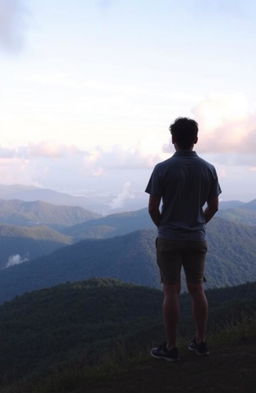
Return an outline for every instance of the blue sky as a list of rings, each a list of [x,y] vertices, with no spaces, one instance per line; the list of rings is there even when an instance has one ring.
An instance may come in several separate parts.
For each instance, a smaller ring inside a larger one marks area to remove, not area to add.
[[[17,183],[37,185],[75,193],[89,193],[93,195],[110,195],[111,206],[120,205],[128,199],[146,201],[143,191],[153,166],[173,153],[168,130],[169,125],[177,116],[191,116],[199,122],[200,130],[197,152],[217,166],[223,191],[222,200],[238,199],[247,200],[255,198],[255,185],[256,115],[255,70],[256,5],[253,1],[167,0],[157,1],[78,0],[70,1],[0,0],[0,59],[1,63],[0,116],[1,141],[0,146],[0,173],[3,184]]]

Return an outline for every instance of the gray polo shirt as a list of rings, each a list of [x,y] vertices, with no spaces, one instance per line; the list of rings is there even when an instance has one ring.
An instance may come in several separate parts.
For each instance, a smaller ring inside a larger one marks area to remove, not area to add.
[[[216,171],[213,165],[199,157],[194,151],[186,150],[182,150],[176,152],[172,157],[156,165],[150,178],[149,182],[145,191],[151,195],[162,198],[161,217],[160,224],[158,228],[158,236],[164,238],[168,238],[176,240],[205,240],[205,220],[203,214],[203,207],[205,203],[213,197],[218,196],[221,192]]]

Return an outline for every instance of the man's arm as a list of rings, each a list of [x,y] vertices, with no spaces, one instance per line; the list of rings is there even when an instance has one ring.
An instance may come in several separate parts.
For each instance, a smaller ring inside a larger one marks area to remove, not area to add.
[[[218,210],[219,200],[217,195],[216,197],[212,197],[208,202],[207,200],[207,206],[203,213],[205,218],[206,223],[210,221],[211,219],[215,214]]]
[[[161,197],[158,197],[150,195],[149,200],[148,207],[148,211],[151,218],[154,223],[157,227],[160,225],[160,218],[161,216],[159,206],[160,208],[160,205]]]

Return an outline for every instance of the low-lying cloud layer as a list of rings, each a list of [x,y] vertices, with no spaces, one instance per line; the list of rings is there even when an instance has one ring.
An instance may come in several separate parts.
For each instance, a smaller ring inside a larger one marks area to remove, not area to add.
[[[93,149],[88,151],[80,149],[76,146],[59,144],[48,141],[35,144],[29,144],[25,146],[20,146],[16,148],[0,147],[0,159],[9,160],[13,159],[34,160],[41,158],[50,159],[60,159],[80,157],[85,167],[95,169],[109,170],[112,169],[135,169],[152,167],[157,160],[162,159],[160,154],[148,154],[138,146],[127,148],[116,144],[109,149],[104,149],[98,146]]]
[[[107,192],[111,194],[109,201],[112,209],[121,208],[126,202],[133,203],[134,194],[139,190],[143,192],[151,172],[156,163],[169,157],[174,150],[171,144],[167,124],[166,131],[166,141],[158,140],[157,136],[145,137],[143,141],[134,143],[134,146],[121,145],[105,146],[96,146],[89,149],[75,145],[70,145],[46,140],[36,143],[28,143],[24,145],[15,147],[5,146],[0,147],[0,173],[1,183],[10,184],[31,184],[61,190],[70,190],[70,192],[83,189],[90,193],[90,189],[96,190],[100,193]],[[238,166],[240,170],[240,177],[247,178],[247,184],[255,174],[256,132],[256,111],[248,110],[248,104],[242,96],[213,96],[203,101],[194,107],[191,116],[199,122],[199,141],[195,148],[197,152],[216,166],[221,179],[231,182],[230,177],[235,184],[242,179],[236,179]]]

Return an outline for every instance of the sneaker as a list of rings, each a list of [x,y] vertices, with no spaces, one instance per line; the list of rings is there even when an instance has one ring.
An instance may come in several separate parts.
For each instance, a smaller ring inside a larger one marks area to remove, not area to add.
[[[198,343],[196,342],[196,338],[194,338],[188,346],[188,348],[190,351],[194,351],[198,356],[205,356],[209,355],[209,351],[207,345],[207,343],[205,342]]]
[[[177,361],[178,359],[178,349],[175,347],[169,350],[166,345],[166,342],[158,347],[152,348],[151,351],[151,356],[155,358],[162,359],[169,361]]]

